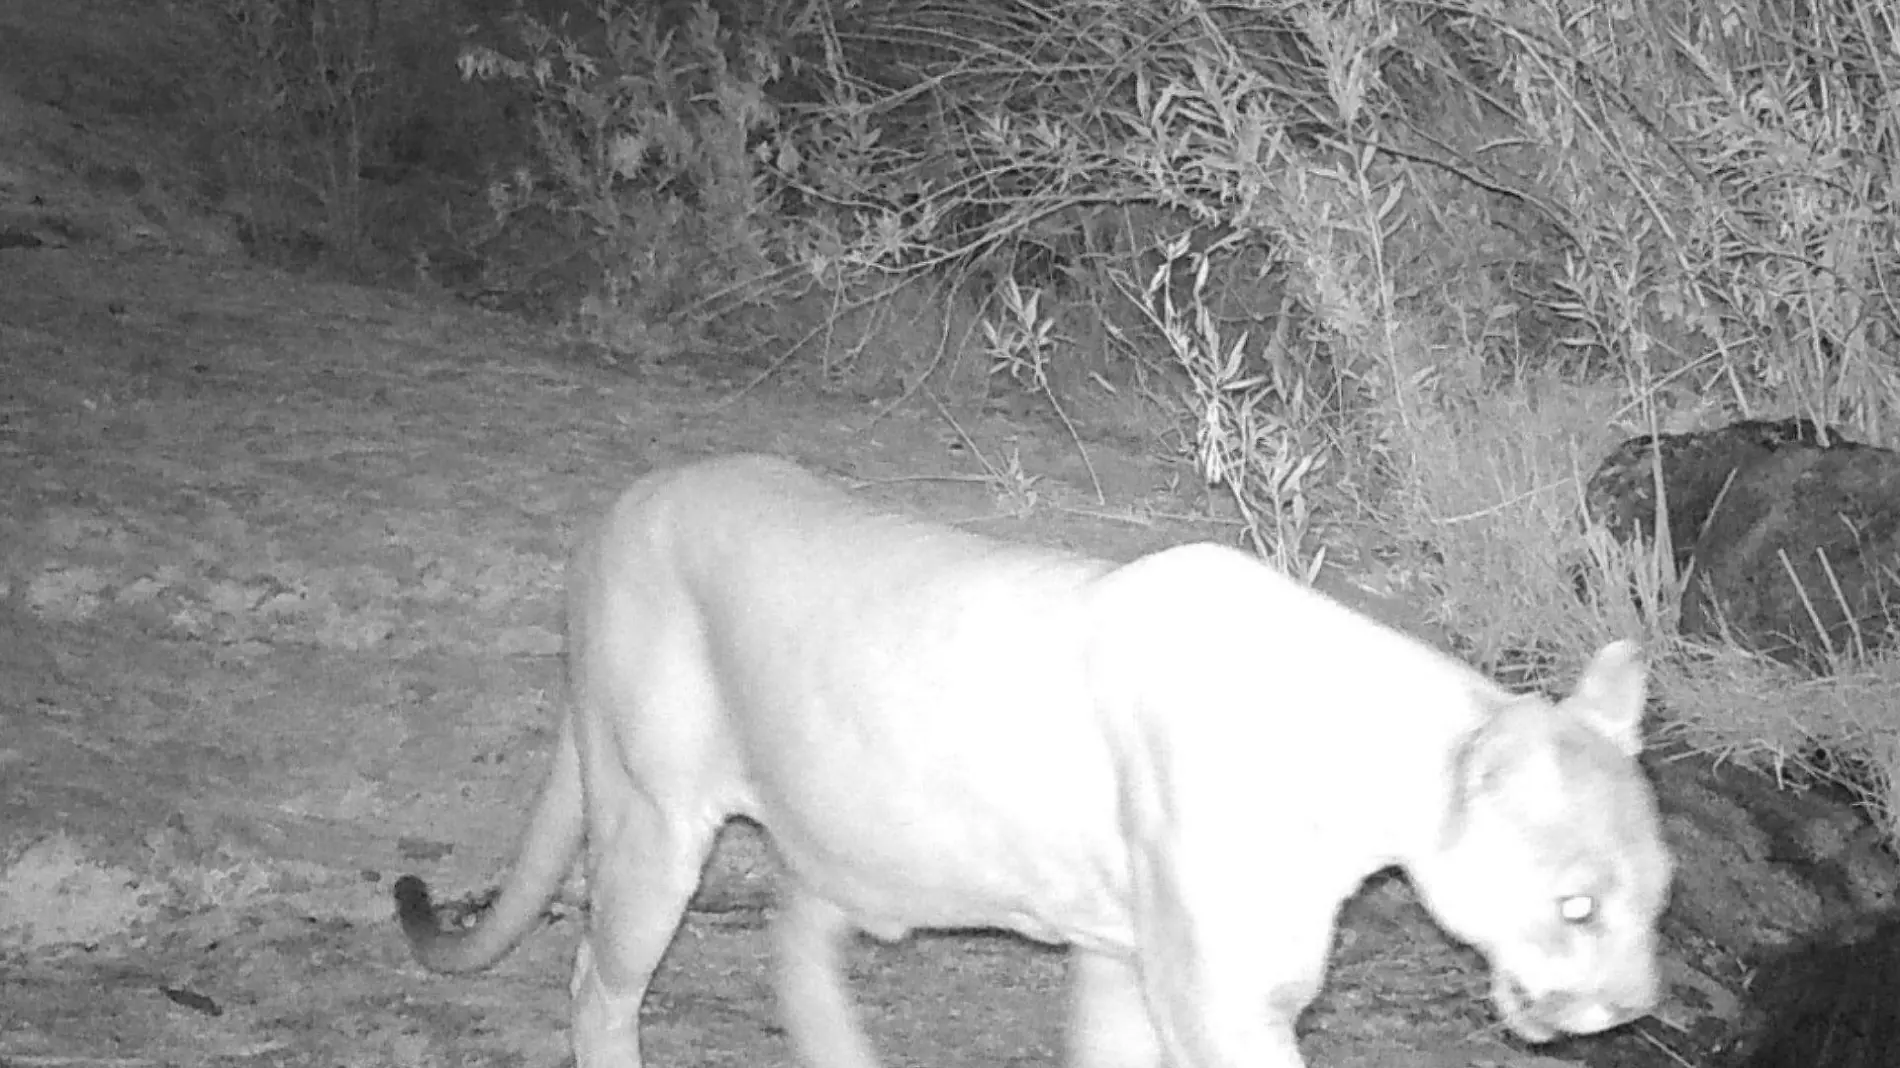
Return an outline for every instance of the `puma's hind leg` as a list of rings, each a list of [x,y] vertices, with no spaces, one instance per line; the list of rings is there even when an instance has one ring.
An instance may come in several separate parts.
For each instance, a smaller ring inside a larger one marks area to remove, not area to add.
[[[572,1042],[577,1068],[641,1068],[637,1017],[656,970],[678,929],[718,827],[684,826],[669,820],[653,805],[643,800],[623,805],[617,826],[590,843],[588,927],[578,949],[572,983]]]
[[[877,1068],[877,1057],[862,1030],[847,987],[842,948],[855,929],[841,910],[810,892],[789,875],[784,879],[777,916],[773,925],[776,947],[776,995],[784,1024],[802,1064],[812,1068]]]

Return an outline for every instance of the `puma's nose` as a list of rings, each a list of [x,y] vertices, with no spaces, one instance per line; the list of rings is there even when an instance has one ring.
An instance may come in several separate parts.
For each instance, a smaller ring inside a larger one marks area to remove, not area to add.
[[[1621,1001],[1615,1001],[1590,1006],[1582,1013],[1581,1026],[1577,1029],[1582,1033],[1592,1033],[1609,1029],[1647,1015],[1651,1010],[1653,1002],[1632,1003]]]
[[[1655,983],[1644,983],[1635,988],[1612,992],[1552,992],[1537,1002],[1534,1011],[1558,1031],[1579,1035],[1592,1034],[1622,1025],[1652,1012],[1657,1002]]]
[[[1652,1013],[1659,1001],[1659,985],[1652,976],[1626,989],[1611,992],[1600,998],[1581,1001],[1572,1011],[1565,1029],[1582,1034],[1594,1033],[1616,1027]]]

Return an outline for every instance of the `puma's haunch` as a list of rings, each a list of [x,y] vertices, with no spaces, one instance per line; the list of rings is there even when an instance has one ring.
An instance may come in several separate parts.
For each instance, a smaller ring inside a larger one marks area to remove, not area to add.
[[[629,489],[571,559],[568,613],[571,702],[544,788],[494,909],[472,930],[440,931],[425,886],[407,876],[395,887],[403,929],[423,965],[460,972],[493,964],[529,930],[577,857],[583,855],[591,912],[574,971],[572,1038],[579,1068],[636,1068],[638,1011],[722,823],[743,815],[769,832],[786,870],[775,926],[779,1006],[804,1062],[816,1068],[868,1068],[876,1062],[849,1005],[839,953],[855,930],[892,940],[916,928],[1004,928],[1074,949],[1070,1060],[1082,1068],[1300,1068],[1293,1022],[1320,989],[1338,907],[1371,872],[1399,864],[1446,931],[1484,952],[1503,1020],[1531,1040],[1607,1028],[1647,1011],[1658,994],[1654,929],[1672,873],[1650,790],[1636,763],[1645,674],[1633,646],[1606,646],[1563,703],[1510,694],[1460,663],[1334,603],[1235,549],[1191,544],[1122,564],[1016,545],[871,510],[813,475],[777,460],[738,456],[651,475]]]

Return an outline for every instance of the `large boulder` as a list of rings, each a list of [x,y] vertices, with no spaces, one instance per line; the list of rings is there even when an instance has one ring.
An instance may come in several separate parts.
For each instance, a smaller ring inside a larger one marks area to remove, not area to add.
[[[1612,450],[1587,482],[1584,501],[1587,513],[1623,543],[1650,538],[1655,530],[1656,480],[1654,465],[1659,463],[1668,516],[1668,529],[1678,570],[1684,568],[1710,514],[1731,475],[1779,452],[1851,449],[1863,447],[1802,417],[1777,420],[1745,420],[1714,429],[1675,434],[1641,435],[1623,441]]]
[[[1681,630],[1688,635],[1727,636],[1744,646],[1793,663],[1825,669],[1831,652],[1870,650],[1888,644],[1897,628],[1889,620],[1889,604],[1900,607],[1900,453],[1851,441],[1804,418],[1743,421],[1707,431],[1630,438],[1614,448],[1586,485],[1585,503],[1588,514],[1626,544],[1654,535],[1658,468],[1675,563],[1689,578],[1681,610]]]
[[[1850,449],[1795,448],[1776,451],[1738,471],[1732,485],[1708,518],[1692,549],[1693,567],[1683,599],[1680,627],[1685,634],[1714,635],[1726,632],[1743,646],[1789,661],[1824,670],[1832,653],[1873,650],[1892,640],[1900,602],[1900,453],[1866,446]]]

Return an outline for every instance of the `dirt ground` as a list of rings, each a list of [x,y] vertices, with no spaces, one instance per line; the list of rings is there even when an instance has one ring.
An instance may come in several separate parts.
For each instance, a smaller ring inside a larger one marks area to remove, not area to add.
[[[755,366],[680,358],[662,366],[610,367],[522,324],[450,303],[292,277],[247,263],[214,221],[156,204],[156,186],[125,179],[130,125],[62,110],[58,77],[34,100],[0,90],[0,1068],[244,1065],[552,1066],[563,1062],[573,905],[498,969],[476,977],[432,977],[410,963],[392,919],[389,883],[413,871],[447,893],[479,892],[501,867],[541,772],[559,699],[559,563],[572,528],[640,472],[733,449],[783,454],[852,481],[870,498],[976,530],[1123,558],[1183,540],[1232,537],[1232,528],[1199,518],[1160,465],[1101,441],[1089,446],[1109,502],[1097,503],[1074,447],[1057,426],[1002,409],[963,416],[966,439],[929,406],[906,406],[878,420],[863,402],[775,383],[739,396]],[[1303,1022],[1303,1047],[1315,1068],[1694,1064],[1734,1021],[1741,976],[1701,934],[1769,899],[1715,843],[1740,835],[1720,800],[1693,784],[1670,796],[1675,840],[1713,861],[1686,864],[1672,934],[1672,994],[1664,1012],[1616,1034],[1529,1052],[1501,1034],[1475,956],[1444,941],[1398,879],[1378,879],[1348,909],[1326,994]],[[854,986],[891,1065],[1057,1064],[1063,957],[1011,938],[978,934],[923,937],[858,953]],[[786,1065],[761,966],[773,873],[759,840],[742,829],[728,837],[646,1008],[643,1033],[652,1065]],[[1329,577],[1330,587],[1390,621],[1418,630],[1417,612],[1358,587],[1362,574]],[[998,493],[971,446],[1039,477],[1026,494]],[[0,4],[0,45],[19,52],[15,11]],[[1812,901],[1769,924],[1787,932],[1814,920]]]

